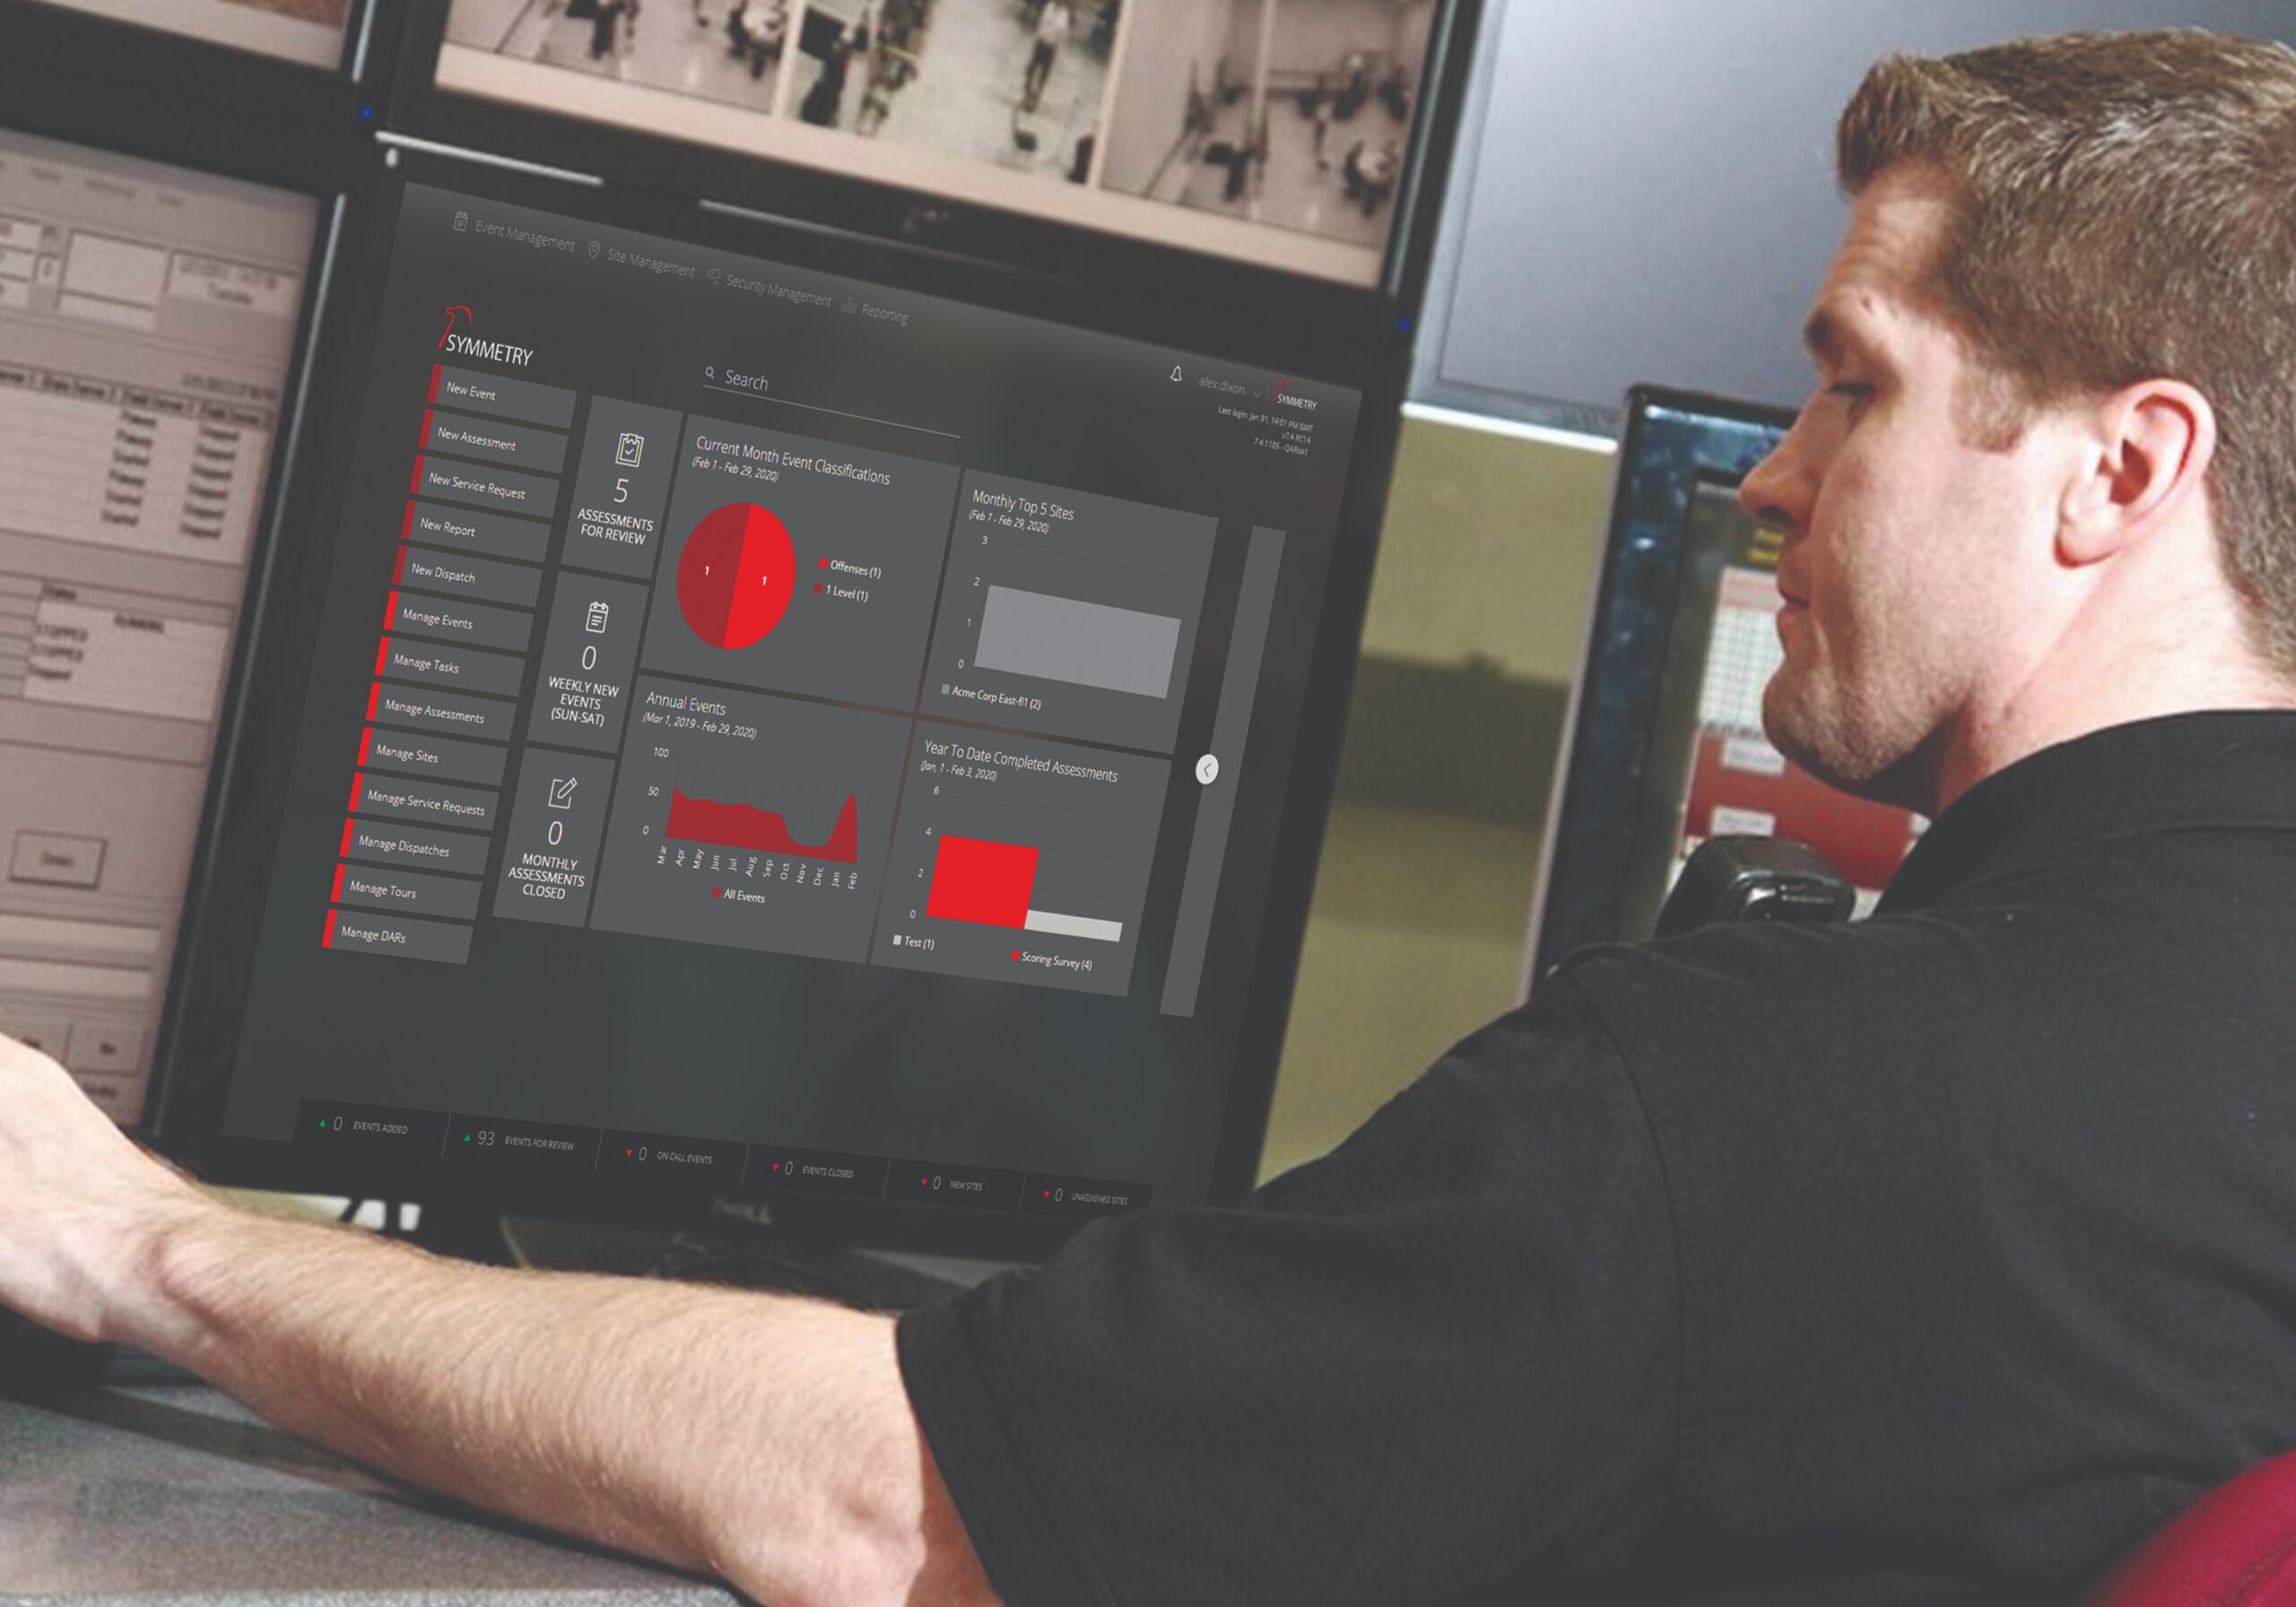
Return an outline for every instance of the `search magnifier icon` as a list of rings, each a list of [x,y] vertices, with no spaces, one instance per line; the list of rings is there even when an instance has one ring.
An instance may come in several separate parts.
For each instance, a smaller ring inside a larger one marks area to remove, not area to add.
[[[714,366],[705,366],[705,378],[714,381],[715,378],[715,370]]]

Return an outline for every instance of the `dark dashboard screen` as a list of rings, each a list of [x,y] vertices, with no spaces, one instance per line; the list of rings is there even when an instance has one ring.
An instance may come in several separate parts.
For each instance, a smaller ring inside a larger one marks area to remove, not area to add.
[[[1340,387],[416,185],[404,190],[338,528],[302,534],[332,552],[222,1133],[492,1170],[633,1177],[981,1210],[1075,1213],[1205,1200],[1224,1116],[1361,397]]]

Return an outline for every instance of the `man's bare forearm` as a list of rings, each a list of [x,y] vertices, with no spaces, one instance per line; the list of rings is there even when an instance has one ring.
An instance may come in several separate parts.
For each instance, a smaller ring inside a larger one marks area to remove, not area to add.
[[[276,1421],[402,1477],[505,1513],[683,1567],[713,1572],[775,1605],[988,1601],[989,1593],[906,1403],[889,1320],[796,1299],[619,1279],[510,1272],[458,1264],[354,1232],[256,1219],[199,1198],[151,1232],[115,1324],[117,1333],[210,1377]]]

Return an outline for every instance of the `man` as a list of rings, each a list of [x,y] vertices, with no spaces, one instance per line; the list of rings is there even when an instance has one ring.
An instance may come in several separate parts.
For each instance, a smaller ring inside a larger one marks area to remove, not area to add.
[[[1031,56],[1025,70],[1021,103],[1023,110],[1035,110],[1074,23],[1069,0],[1048,0],[1035,24]]]
[[[516,1515],[724,1577],[773,1603],[1687,1603],[1783,1607],[2069,1600],[2193,1494],[2296,1442],[2296,55],[2191,33],[2049,40],[1876,68],[1842,119],[1841,169],[1855,211],[1808,322],[1818,388],[1744,496],[1782,534],[1782,666],[1766,699],[1774,740],[1827,777],[1938,817],[1872,921],[1851,928],[1728,928],[1578,958],[1527,1007],[1464,1043],[1337,1151],[1231,1211],[1156,1212],[1095,1225],[1048,1266],[893,1322],[794,1299],[452,1265],[359,1236],[239,1217],[137,1155],[40,1055],[13,1047],[0,1065],[0,1298],[67,1333],[135,1341],[209,1375],[279,1421],[405,1476]]]

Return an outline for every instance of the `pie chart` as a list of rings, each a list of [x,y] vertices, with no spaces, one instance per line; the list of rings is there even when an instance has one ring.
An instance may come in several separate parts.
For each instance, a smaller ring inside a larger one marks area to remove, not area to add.
[[[768,508],[739,501],[718,508],[696,524],[678,561],[676,596],[683,620],[699,638],[713,647],[730,651],[749,647],[770,633],[781,621],[792,595],[796,568],[795,548],[786,526]]]

